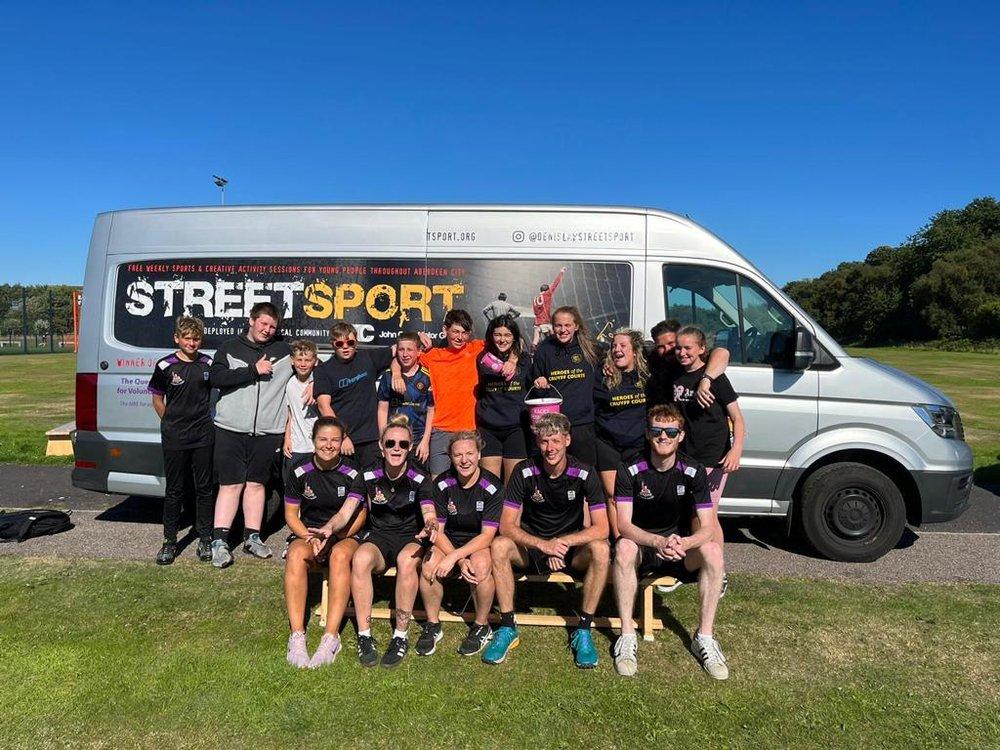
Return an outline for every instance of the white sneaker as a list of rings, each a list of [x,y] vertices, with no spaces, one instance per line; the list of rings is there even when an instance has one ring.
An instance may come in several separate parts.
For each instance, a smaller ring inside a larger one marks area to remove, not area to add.
[[[316,651],[308,664],[309,668],[313,669],[330,664],[334,661],[341,649],[341,642],[338,636],[330,634],[324,634]]]
[[[707,674],[715,680],[726,680],[729,676],[729,669],[718,642],[714,637],[702,638],[696,634],[691,643],[691,651]]]
[[[309,666],[309,656],[307,650],[305,632],[301,631],[291,632],[288,640],[286,660],[293,666],[299,668],[305,668]]]
[[[622,634],[616,642],[613,650],[614,656],[614,663],[617,673],[622,676],[631,677],[636,675],[637,671],[637,653],[638,643],[636,633],[629,634]]]

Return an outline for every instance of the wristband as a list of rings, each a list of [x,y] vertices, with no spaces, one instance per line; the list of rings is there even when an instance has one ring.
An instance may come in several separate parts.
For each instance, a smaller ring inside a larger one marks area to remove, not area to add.
[[[706,373],[701,376],[700,380],[705,379],[709,380],[709,383],[714,382],[714,378]]]

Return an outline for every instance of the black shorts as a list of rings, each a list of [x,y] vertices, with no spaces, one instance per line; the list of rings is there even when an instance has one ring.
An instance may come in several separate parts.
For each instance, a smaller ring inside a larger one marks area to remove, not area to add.
[[[361,544],[368,543],[375,545],[382,556],[387,568],[396,566],[399,554],[407,544],[419,544],[419,540],[416,540],[414,534],[400,534],[379,530],[368,530],[357,533],[353,538]]]
[[[637,572],[638,578],[670,576],[683,580],[689,580],[693,573],[696,577],[697,572],[687,571],[683,560],[665,560],[657,556],[655,547],[640,546]]]
[[[480,424],[477,428],[485,443],[482,453],[483,457],[500,457],[510,459],[523,459],[527,457],[526,441],[524,428],[520,425],[507,428],[493,428]]]
[[[593,423],[571,426],[571,442],[567,452],[585,464],[592,467],[597,465],[596,439]]]
[[[633,448],[619,449],[611,442],[600,436],[595,436],[596,460],[596,467],[599,472],[616,471],[621,462],[625,461],[630,457],[636,455],[640,452],[640,448]]]
[[[353,465],[357,469],[361,470],[380,459],[381,455],[381,450],[377,441],[372,441],[355,445],[355,452],[353,456],[346,457]]]
[[[271,480],[279,465],[284,436],[280,434],[252,435],[234,432],[216,427],[214,450],[214,465],[219,485],[237,485],[249,482],[265,484]]]

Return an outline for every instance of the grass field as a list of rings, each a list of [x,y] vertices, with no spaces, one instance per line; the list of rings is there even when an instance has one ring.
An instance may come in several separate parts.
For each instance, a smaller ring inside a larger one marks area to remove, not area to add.
[[[0,462],[39,464],[72,464],[72,457],[45,457],[46,440],[44,434],[47,430],[72,420],[74,414],[75,354],[36,354],[32,355],[13,355],[0,358]]]
[[[592,672],[573,668],[561,629],[524,628],[521,646],[504,665],[493,668],[455,654],[459,630],[450,624],[438,653],[423,660],[411,654],[397,671],[364,670],[355,661],[353,628],[344,630],[345,650],[334,665],[319,672],[297,671],[284,664],[285,629],[279,569],[244,562],[223,573],[184,560],[167,569],[141,563],[0,558],[0,747],[9,748],[64,747],[246,748],[274,747],[689,748],[993,748],[1000,743],[1000,609],[995,587],[968,585],[880,586],[737,576],[724,604],[720,636],[733,672],[728,683],[714,683],[699,671],[679,633],[665,631],[640,647],[640,678],[631,681],[614,675],[605,634],[597,637],[602,663]],[[692,628],[696,593],[686,587],[668,598],[680,632]],[[378,622],[375,634],[385,646],[388,624]],[[320,635],[311,627],[310,648]]]

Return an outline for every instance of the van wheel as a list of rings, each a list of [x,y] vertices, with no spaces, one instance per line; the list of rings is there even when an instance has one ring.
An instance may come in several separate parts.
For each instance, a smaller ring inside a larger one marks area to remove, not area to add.
[[[819,553],[833,560],[849,562],[868,562],[880,558],[897,544],[904,530],[906,517],[904,500],[898,488],[888,476],[866,464],[843,462],[822,467],[809,476],[803,485],[799,515],[805,537]]]

